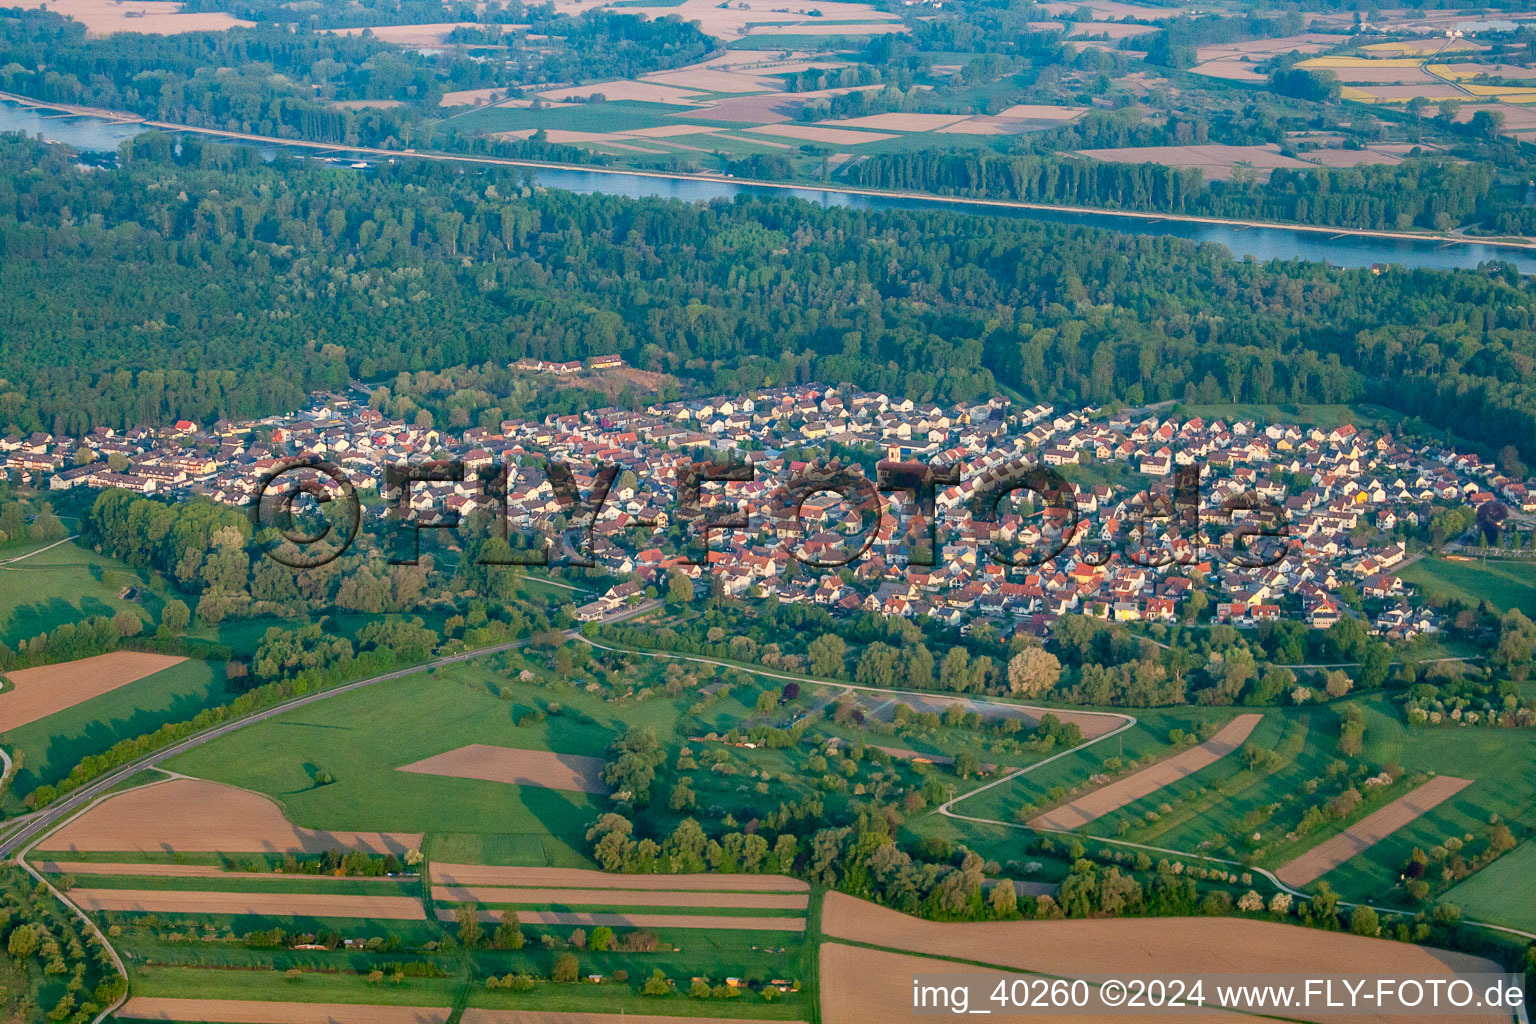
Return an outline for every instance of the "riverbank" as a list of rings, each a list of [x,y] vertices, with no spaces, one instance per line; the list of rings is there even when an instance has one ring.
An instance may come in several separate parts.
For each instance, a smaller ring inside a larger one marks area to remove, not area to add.
[[[1277,221],[1251,220],[959,196],[811,183],[740,178],[712,172],[689,173],[565,163],[448,152],[343,145],[152,120],[126,113],[36,100],[0,91],[0,102],[104,120],[116,127],[141,125],[146,129],[197,134],[244,143],[295,148],[339,156],[410,159],[527,169],[537,172],[587,176],[585,182],[548,184],[577,191],[611,192],[624,190],[601,187],[601,177],[714,188],[714,194],[674,195],[686,199],[707,199],[754,191],[786,193],[824,202],[863,200],[878,203],[994,211],[1068,222],[1073,218],[1088,220],[1090,225],[1132,233],[1181,233],[1168,227],[1185,225],[1184,237],[1227,245],[1238,257],[1310,259],[1346,266],[1399,263],[1436,269],[1471,269],[1484,260],[1502,258],[1517,262],[1525,274],[1536,273],[1536,246],[1536,238],[1482,238],[1446,233],[1357,229]],[[1402,251],[1383,251],[1368,259],[1361,253],[1339,252],[1331,259],[1328,243],[1346,243],[1351,240],[1407,246],[1417,249],[1417,259]],[[1244,232],[1293,234],[1308,241],[1308,251],[1298,251],[1275,238],[1276,245],[1251,247],[1233,243],[1233,237]],[[1465,253],[1455,258],[1435,259],[1428,255],[1437,251],[1454,252],[1459,247]],[[1203,237],[1192,232],[1202,228],[1219,231],[1227,237]]]

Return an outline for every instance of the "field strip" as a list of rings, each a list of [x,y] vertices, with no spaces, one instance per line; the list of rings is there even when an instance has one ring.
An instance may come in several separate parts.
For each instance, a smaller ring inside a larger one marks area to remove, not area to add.
[[[218,1021],[227,1024],[445,1024],[451,1009],[384,1005],[311,1003],[299,1002],[133,997],[119,1010],[115,1016],[135,1019],[169,1021]]]
[[[470,744],[397,768],[401,772],[472,779],[605,795],[609,789],[601,780],[602,758],[584,755],[562,754],[549,751],[502,747],[483,744]]]
[[[259,882],[271,881],[360,882],[397,882],[413,876],[340,876],[336,875],[229,870],[215,865],[202,865],[163,863],[43,861],[33,865],[43,873],[112,876],[212,878]]]
[[[821,1024],[868,1024],[872,1021],[893,1022],[913,1018],[912,979],[918,974],[971,975],[971,1014],[989,1012],[975,1005],[984,982],[998,978],[996,970],[910,954],[824,942],[818,948],[820,977],[841,979],[841,984],[820,986]],[[1177,1017],[1166,1015],[1148,1018],[1154,1020],[1192,1019],[1213,1024],[1253,1024],[1262,1018],[1206,1007],[1181,1007]],[[1123,1024],[1129,1018],[1125,1015],[1074,1013],[1057,1018],[1075,1024]],[[1003,1020],[1022,1021],[1031,1019],[1027,1010],[1010,1013],[1001,1010]],[[960,1016],[959,1011],[944,1011],[946,1017]],[[1047,1013],[1036,1019],[1052,1019]],[[959,978],[943,983],[953,985]],[[465,1024],[471,1024],[466,1013]]]
[[[1037,816],[1029,821],[1029,827],[1043,830],[1070,831],[1125,806],[1214,763],[1240,746],[1264,717],[1259,714],[1245,714],[1236,717],[1207,741],[1123,778],[1092,791],[1067,804]]]
[[[626,1013],[622,1014],[585,1012],[526,1010],[501,1010],[470,1008],[465,1010],[461,1018],[462,1024],[752,1024],[752,1018],[682,1017]],[[807,1024],[802,1021],[776,1021],[772,1024]]]
[[[809,900],[808,894],[701,892],[673,892],[619,889],[569,889],[474,886],[434,887],[433,899],[448,902],[579,906],[696,907],[731,909],[736,908],[791,910],[806,910]]]
[[[539,911],[520,911],[516,913],[521,924],[590,927],[604,925],[613,927],[648,928],[684,928],[718,930],[743,930],[804,932],[807,923],[803,917],[705,915],[632,914],[622,913]],[[478,917],[484,923],[498,924],[502,916],[500,911],[480,911]],[[453,922],[456,918],[453,910],[438,910],[437,915],[440,920]]]
[[[782,875],[724,874],[615,874],[596,870],[535,867],[513,867],[433,863],[429,871],[432,882],[439,885],[538,886],[563,888],[576,887],[635,890],[678,891],[809,892],[809,886],[802,880]]]
[[[14,686],[0,696],[0,732],[28,724],[126,685],[187,660],[183,657],[141,652],[120,651],[62,663],[10,671],[5,674]]]
[[[1472,780],[1439,775],[1372,813],[1348,828],[1290,861],[1276,870],[1275,874],[1284,884],[1296,887],[1306,885],[1346,862],[1472,784]]]
[[[1121,972],[1120,976],[1188,973],[1194,963],[1203,971],[1225,973],[1286,973],[1389,974],[1406,977],[1449,978],[1454,974],[1501,972],[1491,960],[1465,953],[1247,918],[1120,918],[944,923],[921,919],[832,891],[824,899],[820,928],[826,937],[932,956],[947,957],[1064,977]]]
[[[71,900],[85,911],[149,912],[193,914],[223,914],[404,920],[425,920],[424,908],[417,899],[400,896],[362,896],[342,894],[276,893],[250,893],[211,891],[73,889],[68,892]]]
[[[64,825],[45,840],[48,851],[162,853],[167,851],[281,853],[318,853],[339,848],[400,855],[421,845],[421,834],[324,831],[297,827],[288,822],[276,801],[252,791],[198,779],[178,778],[111,796]]]

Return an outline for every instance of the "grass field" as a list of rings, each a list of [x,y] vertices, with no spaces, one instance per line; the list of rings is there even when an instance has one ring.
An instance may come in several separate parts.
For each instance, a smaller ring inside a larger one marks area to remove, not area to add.
[[[1401,570],[1400,575],[1405,582],[1421,587],[1429,595],[1440,595],[1462,601],[1474,607],[1484,600],[1501,611],[1517,608],[1529,616],[1536,616],[1536,568],[1530,562],[1510,561],[1451,561],[1437,557],[1427,557]]]
[[[650,723],[669,733],[674,709],[670,702],[654,701],[628,707],[622,724],[611,705],[576,690],[559,694],[560,711],[537,725],[516,726],[514,716],[548,704],[552,695],[534,683],[519,683],[478,664],[418,675],[372,687],[278,717],[176,758],[168,768],[266,793],[279,801],[294,824],[317,827],[430,833],[435,855],[444,859],[586,867],[584,829],[607,805],[602,797],[477,780],[411,774],[397,771],[400,766],[474,742],[600,756],[625,725]],[[320,768],[334,775],[334,783],[316,787],[313,777]],[[501,700],[491,687],[496,686],[515,698]]]
[[[148,578],[120,562],[96,554],[71,542],[66,543],[0,568],[0,642],[10,645],[56,629],[59,625],[128,610],[150,624],[161,602],[155,595],[146,593],[145,604],[119,599],[117,594],[127,586],[146,586]]]
[[[84,756],[101,752],[121,740],[152,732],[164,723],[189,719],[203,708],[220,703],[229,696],[222,664],[188,660],[52,715],[0,735],[0,744],[21,754],[22,763],[13,792],[25,793],[44,783],[52,783],[66,775]]]
[[[1462,907],[1464,913],[1471,917],[1494,921],[1525,930],[1536,931],[1536,841],[1527,841],[1477,874],[1455,886],[1445,894],[1445,899]]]

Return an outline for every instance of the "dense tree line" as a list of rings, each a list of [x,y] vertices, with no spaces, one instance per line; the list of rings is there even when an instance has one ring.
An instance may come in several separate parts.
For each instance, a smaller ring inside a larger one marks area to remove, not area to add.
[[[1200,170],[1153,163],[1113,163],[1050,155],[1005,155],[982,151],[966,153],[918,150],[873,156],[848,168],[848,181],[861,187],[927,191],[978,198],[1320,224],[1359,229],[1448,228],[1475,216],[1493,184],[1491,167],[1423,159],[1395,165],[1365,165],[1353,168],[1275,169],[1266,183],[1206,181]]]
[[[0,429],[80,432],[94,425],[258,415],[296,407],[306,392],[426,370],[616,351],[641,368],[675,373],[721,391],[818,378],[948,403],[995,393],[999,383],[1051,402],[1235,401],[1261,403],[1376,402],[1536,462],[1536,294],[1504,267],[1481,272],[1339,270],[1316,264],[1234,262],[1220,247],[950,212],[817,208],[792,200],[743,199],[706,205],[525,190],[517,175],[412,162],[361,174],[314,165],[218,166],[225,148],[182,144],[180,162],[152,137],[131,148],[123,171],[81,173],[58,148],[13,139],[0,145],[0,314],[14,343],[0,353]],[[1452,201],[1450,184],[1479,170],[1452,170],[1438,201]]]

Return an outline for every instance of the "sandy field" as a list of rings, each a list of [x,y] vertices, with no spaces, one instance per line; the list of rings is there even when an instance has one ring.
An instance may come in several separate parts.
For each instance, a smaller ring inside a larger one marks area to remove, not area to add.
[[[684,928],[710,930],[747,930],[801,932],[805,931],[805,918],[798,917],[703,915],[634,914],[518,910],[517,915],[522,924],[593,927],[600,926],[642,928]],[[498,910],[481,910],[478,916],[483,923],[499,923],[502,912]],[[447,922],[455,919],[452,910],[438,910],[438,918]]]
[[[88,34],[100,36],[116,33],[159,34],[178,34],[201,31],[219,31],[237,27],[250,27],[254,24],[221,12],[182,14],[182,4],[157,0],[132,0],[123,4],[112,0],[14,0],[5,6],[34,9],[46,6],[49,10],[85,24]]]
[[[15,685],[0,696],[0,733],[22,726],[133,682],[186,660],[180,657],[149,653],[119,651],[80,660],[7,672],[6,677]]]
[[[916,974],[996,976],[996,972],[948,961],[823,942],[818,951],[821,978],[838,978],[841,983],[821,985],[821,1024],[868,1024],[872,1021],[892,1022],[917,1019],[912,1010],[911,982]],[[1119,1024],[1142,1020],[1165,1021],[1191,1019],[1214,1024],[1253,1024],[1258,1018],[1217,1011],[1181,1010],[1178,1016],[1149,1014],[1138,1010],[1134,1015],[1102,1015],[1075,1013],[1057,1019],[1072,1024]],[[1052,1018],[1040,1010],[1014,1014],[991,1012],[989,1020],[1042,1022]],[[971,1010],[997,1010],[989,1001],[977,1006],[977,982],[971,982]],[[935,1019],[959,1017],[951,1013]]]
[[[940,129],[965,119],[966,115],[892,112],[853,118],[817,122],[822,126],[879,129],[907,132],[925,132]]]
[[[1207,741],[1090,792],[1065,805],[1049,811],[1030,820],[1029,827],[1038,829],[1069,830],[1077,828],[1154,792],[1210,765],[1240,747],[1264,716],[1257,714],[1245,714],[1236,717]]]
[[[1208,145],[1132,147],[1080,150],[1077,155],[1108,162],[1135,163],[1151,162],[1170,166],[1198,168],[1209,178],[1230,179],[1238,166],[1246,165],[1261,173],[1280,167],[1301,168],[1310,166],[1304,162],[1281,154],[1277,146],[1270,144],[1246,146],[1235,146],[1220,144]]]
[[[694,874],[615,874],[595,870],[536,867],[505,867],[432,862],[430,869],[431,882],[438,885],[540,886],[561,888],[580,887],[633,890],[719,892],[724,891],[759,892],[808,892],[808,885],[801,880],[783,875],[727,874],[712,873]]]
[[[250,893],[210,891],[93,889],[70,889],[70,899],[85,911],[133,911],[190,914],[219,914],[299,916],[404,920],[426,920],[421,902],[411,897],[297,893]]]
[[[462,1024],[621,1024],[616,1014],[526,1010],[499,1010],[468,1008],[461,1017]],[[622,1024],[743,1024],[742,1018],[681,1017],[627,1014],[622,1015]],[[786,1021],[781,1024],[806,1024],[800,1021]]]
[[[299,879],[321,883],[329,881],[352,882],[369,881],[384,882],[396,880],[387,877],[286,874],[279,872],[228,871],[218,866],[168,863],[131,863],[44,861],[33,864],[38,870],[46,873],[69,874],[80,876],[128,876],[161,877],[217,878],[257,882]]]
[[[829,24],[819,21],[809,21],[790,25],[757,25],[748,31],[747,36],[760,35],[835,36],[858,36],[882,34],[903,33],[909,31],[904,24],[887,22],[865,22],[850,24]]]
[[[783,84],[779,79],[765,76],[727,71],[697,65],[672,71],[645,75],[642,81],[685,89],[722,93],[751,93],[780,90]]]
[[[1382,85],[1361,87],[1359,91],[1375,99],[1385,102],[1406,102],[1417,96],[1430,101],[1437,101],[1443,99],[1460,99],[1466,95],[1454,86],[1443,85]]]
[[[439,107],[477,106],[494,102],[503,98],[507,92],[503,89],[489,89],[464,90],[444,93],[439,102]]]
[[[250,791],[202,780],[178,778],[111,796],[46,838],[40,845],[42,849],[78,852],[130,851],[135,852],[319,852],[340,848],[400,854],[420,846],[422,834],[333,831],[323,831],[297,827],[286,820],[280,806],[268,797]]]
[[[608,791],[600,776],[603,760],[597,757],[477,744],[471,744],[398,768],[403,772],[473,779],[580,792],[604,794]]]
[[[1115,918],[1091,920],[943,923],[925,921],[832,891],[824,899],[821,925],[825,936],[936,956],[945,956],[1065,977],[1114,972],[1121,976],[1186,973],[1193,964],[1206,973],[1360,973],[1426,978],[1447,977],[1453,972],[1501,972],[1492,961],[1457,952],[1264,921],[1235,918]],[[910,989],[909,978],[891,981],[892,987]]]
[[[404,106],[403,101],[386,99],[365,99],[361,100],[335,101],[329,105],[337,109],[355,110],[366,109],[392,109]]]
[[[1336,868],[1472,784],[1472,780],[1446,776],[1438,776],[1365,817],[1355,824],[1279,868],[1275,873],[1282,882],[1293,887],[1303,886]]]
[[[808,907],[808,895],[787,893],[678,892],[614,889],[591,889],[517,888],[482,886],[440,886],[434,888],[433,898],[446,902],[578,906],[624,906],[692,908],[804,910]]]
[[[552,100],[564,100],[570,97],[583,98],[601,94],[608,101],[632,101],[679,105],[697,105],[701,97],[700,92],[644,81],[619,80],[608,82],[560,87],[539,93],[541,97]]]
[[[444,1024],[451,1012],[448,1008],[425,1008],[382,1005],[340,1004],[134,997],[116,1012],[116,1016],[137,1019],[169,1021],[219,1021],[228,1024]]]
[[[828,128],[799,124],[778,124],[755,127],[746,130],[753,132],[805,141],[825,143],[835,145],[858,145],[897,137],[893,134],[881,132],[865,132],[833,128]]]
[[[440,43],[447,35],[457,28],[475,28],[480,27],[475,23],[452,22],[408,25],[375,26],[324,30],[338,35],[357,36],[366,31],[383,41],[405,46],[429,46]]]
[[[1005,109],[995,116],[1006,119],[1045,120],[1052,121],[1072,121],[1085,113],[1089,108],[1077,106],[1034,104],[1018,104]]]

